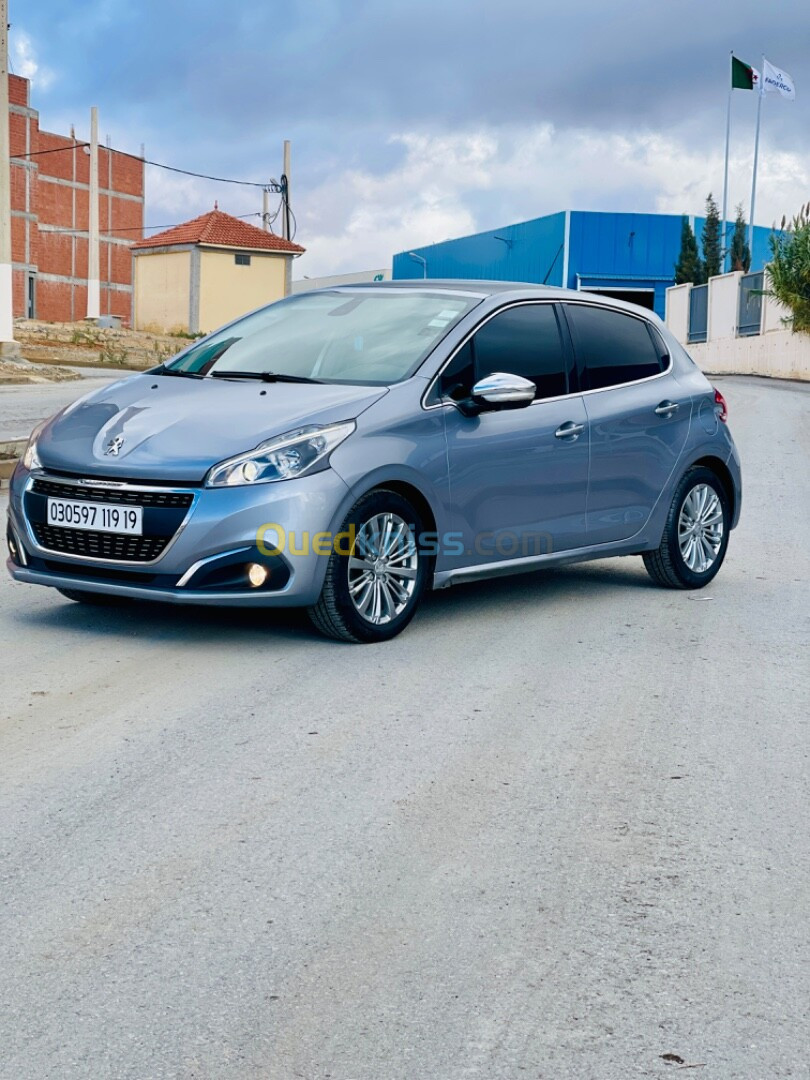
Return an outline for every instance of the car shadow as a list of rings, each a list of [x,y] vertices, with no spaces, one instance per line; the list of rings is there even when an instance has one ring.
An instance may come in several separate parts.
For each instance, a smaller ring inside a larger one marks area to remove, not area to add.
[[[446,589],[434,591],[425,598],[425,607],[449,611],[453,609],[473,606],[477,609],[506,604],[517,606],[533,605],[541,601],[553,601],[566,598],[577,599],[607,592],[622,593],[628,589],[655,590],[659,588],[648,576],[639,558],[627,557],[595,562],[581,563],[459,584]]]
[[[287,638],[294,640],[315,632],[302,609],[247,609],[233,607],[178,605],[121,598],[119,603],[100,605],[77,603],[61,597],[54,592],[52,604],[15,613],[15,620],[29,628],[124,639],[139,637],[170,643],[174,638],[189,642],[209,643],[220,637],[230,645],[249,644],[255,648],[257,635],[271,632],[280,639]]]
[[[253,609],[206,606],[184,606],[126,599],[111,606],[94,606],[67,601],[54,593],[54,603],[17,612],[14,620],[29,627],[59,632],[117,638],[146,637],[169,644],[174,639],[204,644],[221,637],[229,646],[256,645],[257,635],[274,638],[276,642],[325,641],[301,608],[271,608]],[[578,564],[462,584],[428,593],[423,602],[425,621],[435,627],[436,622],[486,617],[489,612],[502,611],[505,605],[517,614],[525,607],[565,599],[587,601],[588,596],[642,589],[657,589],[636,558]],[[422,621],[417,615],[416,626]]]

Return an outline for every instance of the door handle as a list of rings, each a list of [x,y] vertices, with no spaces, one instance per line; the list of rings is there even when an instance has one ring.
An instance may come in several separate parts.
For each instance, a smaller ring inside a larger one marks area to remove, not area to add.
[[[675,403],[671,401],[665,400],[660,403],[654,410],[656,415],[665,417],[669,416],[678,410],[680,407],[679,403]]]
[[[579,424],[569,421],[559,427],[555,432],[555,438],[577,438],[585,429],[585,424]]]

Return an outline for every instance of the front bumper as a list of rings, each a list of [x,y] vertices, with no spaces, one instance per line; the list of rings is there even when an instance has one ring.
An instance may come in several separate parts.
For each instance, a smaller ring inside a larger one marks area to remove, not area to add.
[[[31,520],[40,512],[32,484],[37,478],[68,485],[78,480],[39,472],[31,475],[19,465],[11,481],[8,527],[17,556],[10,555],[6,565],[15,580],[65,589],[184,604],[251,606],[306,606],[316,602],[321,590],[328,559],[323,543],[312,543],[317,534],[336,534],[353,500],[349,488],[332,469],[280,483],[217,489],[149,485],[152,491],[188,492],[193,496],[189,509],[177,517],[171,539],[157,558],[139,562],[74,554],[43,545],[41,524]],[[236,573],[256,561],[271,571],[265,587],[250,587],[244,574]]]

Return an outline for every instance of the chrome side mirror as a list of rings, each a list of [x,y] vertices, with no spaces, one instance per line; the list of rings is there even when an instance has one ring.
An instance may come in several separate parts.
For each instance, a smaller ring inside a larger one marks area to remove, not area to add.
[[[508,373],[495,372],[478,381],[472,388],[472,398],[482,400],[494,405],[527,405],[534,400],[536,389],[534,382],[517,375]]]

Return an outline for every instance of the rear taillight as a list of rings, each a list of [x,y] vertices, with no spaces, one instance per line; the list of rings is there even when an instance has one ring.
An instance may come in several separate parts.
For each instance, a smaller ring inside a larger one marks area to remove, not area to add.
[[[715,411],[720,421],[726,423],[728,419],[728,413],[726,401],[720,391],[715,388],[714,391]]]

